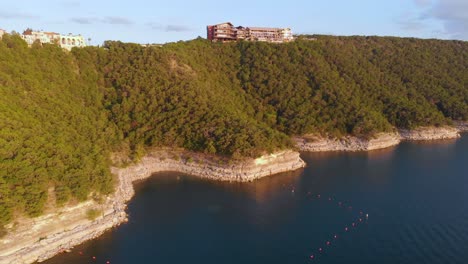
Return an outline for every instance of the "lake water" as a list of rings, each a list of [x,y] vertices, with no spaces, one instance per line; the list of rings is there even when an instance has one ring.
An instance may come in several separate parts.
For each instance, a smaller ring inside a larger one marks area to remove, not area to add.
[[[301,155],[308,165],[306,169],[291,173],[281,174],[250,183],[223,183],[200,179],[177,173],[161,173],[136,185],[137,193],[128,206],[129,222],[109,232],[97,239],[77,247],[70,253],[60,255],[46,262],[50,264],[107,263],[217,263],[373,263],[468,263],[468,134],[458,140],[427,143],[404,143],[394,148],[366,153],[311,153]]]

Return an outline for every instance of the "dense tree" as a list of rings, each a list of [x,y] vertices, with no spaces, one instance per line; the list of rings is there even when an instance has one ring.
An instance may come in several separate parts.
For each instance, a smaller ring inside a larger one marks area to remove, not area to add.
[[[63,204],[72,197],[81,200],[87,199],[89,192],[109,193],[112,189],[112,178],[110,173],[108,160],[109,146],[106,135],[110,126],[102,105],[102,94],[97,87],[96,82],[87,75],[81,75],[73,57],[53,45],[34,45],[29,49],[19,36],[4,35],[0,45],[0,224],[11,220],[15,212],[22,212],[34,217],[41,213],[48,197],[48,188],[53,187],[56,191],[58,204]],[[109,132],[113,138],[114,132]]]
[[[190,150],[228,156],[232,158],[253,157],[276,150],[293,147],[289,136],[313,133],[340,137],[349,134],[364,137],[396,128],[412,128],[417,126],[450,124],[452,120],[468,120],[468,42],[374,37],[346,37],[314,36],[316,41],[302,35],[294,43],[276,44],[244,42],[230,43],[212,43],[202,39],[168,44],[161,47],[143,47],[139,45],[108,41],[101,47],[89,47],[66,52],[54,45],[33,45],[30,49],[20,37],[6,34],[0,42],[0,226],[12,220],[17,212],[35,216],[42,212],[52,187],[57,205],[64,205],[71,199],[84,200],[92,193],[108,193],[112,191],[109,156],[111,151],[122,151],[135,160],[144,155],[146,147],[164,146],[183,147]]]

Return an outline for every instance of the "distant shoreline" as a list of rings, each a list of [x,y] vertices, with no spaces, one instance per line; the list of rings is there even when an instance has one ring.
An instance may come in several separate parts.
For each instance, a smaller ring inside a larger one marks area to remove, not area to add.
[[[379,133],[369,138],[360,138],[352,136],[346,136],[342,138],[330,138],[314,135],[308,135],[293,138],[300,151],[309,152],[323,152],[344,151],[348,152],[369,151],[383,149],[397,145],[404,141],[431,141],[438,140],[455,139],[460,137],[460,133],[468,132],[468,123],[464,122],[459,122],[456,127],[445,126],[439,127],[422,127],[412,130],[407,130],[401,129],[395,132]]]
[[[241,163],[230,163],[225,160],[218,160],[208,159],[205,155],[179,150],[164,149],[152,151],[138,163],[124,168],[112,168],[112,172],[117,176],[118,181],[115,193],[100,203],[96,201],[90,200],[71,207],[64,208],[37,218],[27,220],[19,225],[16,233],[8,235],[0,241],[0,263],[23,263],[27,264],[48,259],[86,241],[97,238],[108,230],[127,221],[126,205],[135,193],[133,185],[135,181],[146,179],[158,172],[173,171],[215,180],[234,181],[244,182],[283,172],[295,170],[302,168],[306,165],[299,156],[298,152],[288,150],[245,161]],[[318,152],[333,151],[367,151],[386,148],[396,145],[405,139],[409,141],[451,139],[460,137],[460,132],[468,132],[468,122],[459,122],[456,127],[425,127],[409,131],[405,130],[389,133],[381,133],[369,139],[365,139],[348,136],[341,139],[326,138],[312,135],[294,138],[300,151]],[[87,211],[92,209],[99,211],[100,215],[93,222],[85,217]]]

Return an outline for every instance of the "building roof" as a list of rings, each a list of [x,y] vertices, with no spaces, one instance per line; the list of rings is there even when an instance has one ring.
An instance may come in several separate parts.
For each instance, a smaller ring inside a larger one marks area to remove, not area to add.
[[[226,22],[222,23],[216,24],[216,26],[227,24],[231,26],[232,26],[234,25],[230,22]]]
[[[257,30],[261,31],[259,30],[268,31],[275,31],[282,30],[282,28],[275,28],[259,27],[248,27],[247,29],[253,30]]]

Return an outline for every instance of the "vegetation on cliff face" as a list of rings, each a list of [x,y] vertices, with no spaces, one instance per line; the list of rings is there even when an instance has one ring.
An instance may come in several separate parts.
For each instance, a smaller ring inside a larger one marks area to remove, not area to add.
[[[202,39],[147,48],[134,44],[107,41],[102,48],[90,47],[66,52],[52,45],[34,45],[31,49],[17,36],[6,35],[0,42],[0,225],[9,222],[16,212],[36,216],[42,211],[50,188],[55,187],[55,197],[60,205],[72,199],[84,200],[91,192],[108,193],[113,189],[108,160],[110,151],[121,151],[138,160],[147,146],[175,146],[197,151],[234,157],[251,157],[291,146],[290,136],[312,133],[340,136],[348,134],[368,136],[380,131],[421,126],[450,124],[451,120],[468,120],[468,42],[371,37],[340,37],[318,36],[314,42],[302,37],[295,42],[279,45],[263,43],[211,43]]]
[[[102,94],[92,76],[83,76],[74,62],[74,58],[57,47],[52,45],[27,47],[26,43],[17,36],[4,35],[0,43],[0,225],[10,221],[16,213],[25,213],[30,216],[37,216],[42,212],[48,197],[48,188],[54,187],[57,204],[63,204],[72,197],[79,200],[85,200],[92,191],[106,193],[112,191],[112,177],[109,171],[108,155],[109,151],[108,135],[114,135],[102,105]]]

